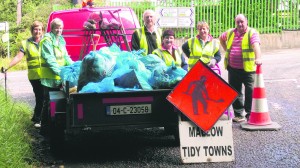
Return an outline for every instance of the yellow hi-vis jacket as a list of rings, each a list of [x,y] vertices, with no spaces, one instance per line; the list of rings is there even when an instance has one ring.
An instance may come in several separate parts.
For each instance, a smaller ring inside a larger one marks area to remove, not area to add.
[[[22,46],[24,50],[24,54],[26,55],[26,58],[28,70],[28,79],[31,80],[40,79],[41,70],[40,69],[40,53],[38,47],[31,41],[27,40],[23,40],[22,42]]]
[[[143,54],[144,56],[148,55],[148,46],[146,37],[145,30],[146,29],[144,25],[143,27],[137,30],[138,36],[139,36],[140,44],[140,49],[144,49],[144,53]],[[162,30],[160,29],[156,29],[155,32],[157,37],[160,37],[158,38],[156,38],[156,43],[159,48],[161,45],[161,40]]]
[[[54,43],[51,37],[47,33],[44,38],[40,41],[40,49],[42,49],[42,46],[45,41],[47,41],[53,44],[53,51],[49,51],[49,52],[53,52],[53,56],[54,55],[56,60],[54,60],[59,66],[63,66],[66,65],[66,60],[65,62],[64,55],[66,54],[66,50],[62,47],[54,44]],[[60,78],[60,76],[59,75],[54,73],[50,68],[43,57],[41,57],[41,78],[48,79],[52,79],[59,80]]]
[[[255,71],[255,54],[250,42],[250,39],[253,34],[255,30],[251,28],[248,28],[247,32],[244,35],[241,46],[242,50],[243,64],[244,70],[247,72],[251,72]],[[235,29],[229,29],[227,32],[227,45],[224,62],[224,63],[226,70],[228,65],[229,59],[229,54],[230,54],[233,41],[235,35],[234,30]]]
[[[181,54],[182,53],[179,49],[178,47],[176,50],[175,48],[175,56],[176,60],[174,60],[174,58],[172,56],[167,50],[157,49],[154,50],[153,53],[154,54],[161,58],[165,63],[167,66],[171,66],[172,64],[172,62],[174,62],[176,67],[181,67],[182,63]]]
[[[191,38],[188,40],[188,44],[190,51],[190,56],[188,60],[189,70],[194,66],[199,59],[204,63],[206,64],[210,62],[210,60],[214,57],[215,53],[217,53],[219,49],[219,41],[215,39],[214,39],[210,41],[204,46],[202,46],[199,39],[197,38]]]

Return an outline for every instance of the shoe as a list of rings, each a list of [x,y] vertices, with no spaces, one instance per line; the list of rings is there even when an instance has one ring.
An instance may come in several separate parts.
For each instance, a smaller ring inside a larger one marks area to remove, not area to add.
[[[41,123],[40,122],[36,122],[35,124],[34,122],[34,127],[36,128],[40,128],[41,127]]]
[[[235,117],[231,120],[233,120],[233,122],[241,122],[247,120],[242,116],[237,116],[239,117]]]

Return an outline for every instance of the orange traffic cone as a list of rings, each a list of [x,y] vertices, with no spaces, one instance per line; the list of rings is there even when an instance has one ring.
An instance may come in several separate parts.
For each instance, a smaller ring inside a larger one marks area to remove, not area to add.
[[[261,65],[258,65],[256,71],[256,73],[254,83],[254,87],[252,99],[252,107],[249,119],[248,124],[257,125],[266,125],[271,124],[271,120],[269,114],[268,107],[265,90],[264,86],[263,75],[261,69]]]
[[[261,68],[261,65],[257,65],[255,78],[254,83],[254,87],[252,99],[252,107],[249,119],[250,120],[246,123],[241,123],[242,128],[248,129],[251,130],[275,130],[280,128],[280,126],[276,123],[272,122],[270,118],[268,107],[265,90],[264,85],[263,76]]]

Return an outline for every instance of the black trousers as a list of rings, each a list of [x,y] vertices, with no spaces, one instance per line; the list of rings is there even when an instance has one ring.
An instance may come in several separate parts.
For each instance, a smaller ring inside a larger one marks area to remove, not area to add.
[[[238,98],[235,100],[233,104],[232,104],[235,116],[242,116],[243,111],[245,110],[246,114],[246,115],[250,115],[252,104],[252,95],[253,91],[254,83],[255,72],[247,72],[241,69],[236,69],[229,66],[228,67],[228,77],[229,83],[239,94]],[[244,96],[242,89],[244,84]],[[244,97],[245,95],[245,99],[244,101]]]
[[[41,116],[43,104],[43,85],[41,83],[40,79],[36,79],[38,80],[29,80],[32,86],[35,97],[35,103],[34,112],[31,120],[36,123],[40,122],[41,120]]]

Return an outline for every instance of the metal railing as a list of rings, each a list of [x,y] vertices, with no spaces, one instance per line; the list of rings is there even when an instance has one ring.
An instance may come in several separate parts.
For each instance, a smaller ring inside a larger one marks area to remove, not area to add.
[[[106,0],[99,1],[95,0],[96,6],[127,6],[132,8],[136,13],[142,26],[142,14],[146,9],[150,9],[154,10],[158,7],[195,7],[195,22],[206,20],[210,26],[210,32],[213,37],[218,37],[223,32],[230,28],[235,27],[234,18],[237,14],[242,13],[246,15],[248,19],[248,25],[258,30],[262,34],[280,33],[284,30],[300,30],[300,0],[160,0],[152,1],[154,0],[126,1],[120,0],[119,2]],[[192,31],[196,33],[196,27],[194,30],[186,28],[174,28],[177,37],[191,37]]]

